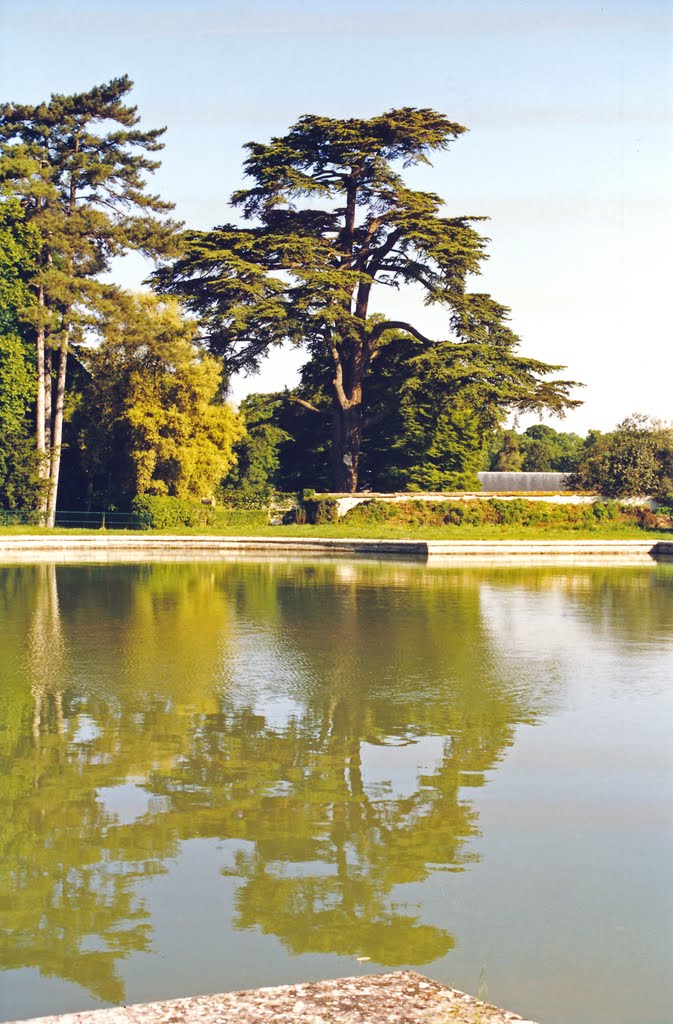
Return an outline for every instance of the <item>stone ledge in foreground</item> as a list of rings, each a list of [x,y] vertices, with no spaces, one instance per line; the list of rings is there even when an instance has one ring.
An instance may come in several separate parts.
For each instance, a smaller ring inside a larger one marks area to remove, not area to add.
[[[511,1024],[535,1024],[513,1013],[502,1010],[438,983],[411,970],[390,973],[189,998],[77,1013],[36,1018],[25,1024],[231,1024],[345,1024]]]

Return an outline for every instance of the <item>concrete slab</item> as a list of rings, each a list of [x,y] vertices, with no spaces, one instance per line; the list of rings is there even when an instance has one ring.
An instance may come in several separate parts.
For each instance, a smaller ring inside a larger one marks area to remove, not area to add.
[[[390,973],[189,998],[77,1013],[35,1018],[28,1024],[231,1024],[355,1024],[517,1024],[535,1024],[515,1014],[482,1002],[459,991],[442,985],[413,971],[401,971]]]

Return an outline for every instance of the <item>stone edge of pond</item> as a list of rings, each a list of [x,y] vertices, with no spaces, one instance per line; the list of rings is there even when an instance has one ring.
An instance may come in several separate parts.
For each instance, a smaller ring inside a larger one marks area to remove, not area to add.
[[[530,557],[574,558],[581,557],[635,557],[646,561],[650,559],[673,558],[673,541],[658,541],[633,539],[617,540],[479,540],[422,541],[355,538],[255,537],[204,535],[182,535],[122,536],[92,534],[75,536],[19,534],[0,536],[0,557],[21,555],[98,553],[103,554],[148,554],[170,552],[186,554],[190,552],[235,553],[358,555],[374,557],[394,557],[430,561],[478,556],[496,559]]]
[[[394,972],[164,1001],[34,1018],[24,1024],[226,1024],[234,1021],[238,1024],[518,1024],[535,1024],[533,1022],[436,982],[413,971]]]

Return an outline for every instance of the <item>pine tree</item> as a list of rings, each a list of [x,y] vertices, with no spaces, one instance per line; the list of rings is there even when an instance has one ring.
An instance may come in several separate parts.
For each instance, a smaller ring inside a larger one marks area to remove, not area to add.
[[[33,268],[39,245],[37,234],[27,222],[20,204],[0,187],[0,508],[18,509],[35,508],[42,490],[39,479],[40,459],[31,438],[30,420],[35,390],[35,363],[34,354],[22,331],[21,313],[31,302],[30,290],[22,278]]]
[[[35,268],[25,274],[34,301],[24,310],[24,322],[31,328],[36,352],[36,442],[46,483],[43,512],[48,526],[54,523],[59,478],[68,356],[72,344],[81,339],[97,303],[114,290],[99,281],[99,275],[109,269],[111,258],[133,248],[149,255],[169,252],[176,225],[160,217],[172,207],[147,191],[145,176],[160,165],[147,155],[161,150],[163,129],[142,130],[136,108],[123,102],[133,83],[125,76],[72,97],[58,94],[35,106],[7,103],[0,106],[0,178],[14,197],[20,201],[27,217],[42,241]]]
[[[404,331],[429,349],[434,344],[411,323],[372,315],[370,308],[373,285],[420,285],[427,303],[439,303],[447,308],[447,333],[456,344],[465,343],[509,355],[519,340],[501,321],[507,312],[487,297],[466,292],[467,275],[478,273],[485,254],[485,239],[475,230],[475,217],[445,217],[439,195],[409,189],[393,166],[428,163],[429,154],[445,148],[466,129],[433,110],[402,108],[368,120],[302,116],[285,136],[273,138],[269,144],[249,143],[245,170],[253,186],[235,193],[232,201],[251,226],[224,225],[209,232],[188,232],[183,253],[173,266],[162,269],[154,278],[160,288],[180,296],[200,318],[212,352],[224,357],[228,371],[255,369],[270,346],[288,342],[305,347],[329,377],[332,423],[332,472],[334,489],[348,492],[357,488],[366,376],[384,359],[390,332]],[[567,405],[570,382],[558,381],[545,384],[547,397],[557,409]],[[538,362],[536,370],[544,376],[556,368]]]

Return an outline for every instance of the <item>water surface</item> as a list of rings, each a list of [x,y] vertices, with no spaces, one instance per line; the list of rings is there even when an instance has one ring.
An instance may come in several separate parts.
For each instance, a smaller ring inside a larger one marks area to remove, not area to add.
[[[0,568],[0,1015],[1,1019],[410,966],[548,1024],[664,1024],[669,1018],[673,884],[672,766],[673,568],[438,568],[408,564],[217,561],[179,564],[29,565]]]

